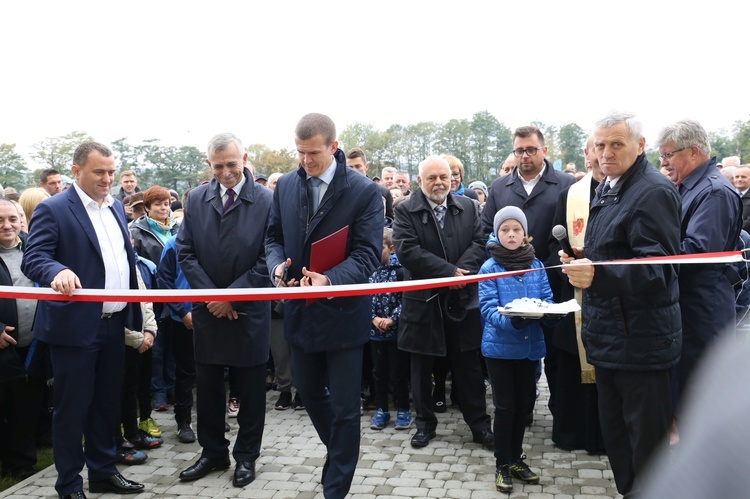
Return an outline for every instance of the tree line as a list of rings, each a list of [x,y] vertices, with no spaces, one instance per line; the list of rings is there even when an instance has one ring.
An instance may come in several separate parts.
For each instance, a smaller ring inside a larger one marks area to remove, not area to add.
[[[345,150],[355,147],[364,149],[373,172],[388,166],[409,172],[411,179],[415,178],[418,162],[432,154],[452,154],[464,163],[466,180],[480,179],[489,182],[496,177],[498,168],[512,151],[512,130],[486,110],[474,114],[471,119],[452,119],[444,123],[429,121],[408,125],[393,124],[384,130],[375,129],[373,125],[359,122],[346,126],[339,134],[340,147]],[[110,143],[121,171],[130,169],[137,173],[141,185],[160,185],[180,191],[201,183],[210,175],[205,163],[205,152],[193,146],[169,146],[161,144],[159,139],[150,139],[136,145],[124,137]],[[582,171],[584,166],[582,149],[587,139],[587,133],[580,125],[573,123],[557,126],[532,121],[544,133],[550,161],[560,160],[563,165],[572,162]],[[53,168],[71,177],[71,161],[75,147],[82,142],[94,139],[85,132],[75,131],[62,136],[47,138],[31,146],[31,157],[45,168]],[[26,161],[15,149],[15,144],[0,144],[0,184],[20,189],[37,184],[42,167],[31,171],[27,166]],[[733,155],[750,158],[750,120],[735,122],[731,130],[709,132],[713,155],[720,158]],[[248,156],[258,173],[289,172],[297,167],[296,151],[289,149],[271,149],[262,144],[253,144],[247,147]],[[658,165],[658,151],[649,148],[646,153],[653,164]]]

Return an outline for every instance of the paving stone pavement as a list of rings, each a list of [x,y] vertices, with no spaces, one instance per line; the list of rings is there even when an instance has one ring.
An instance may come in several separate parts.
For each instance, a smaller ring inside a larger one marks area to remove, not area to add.
[[[492,452],[471,441],[471,434],[456,407],[449,407],[445,414],[438,414],[437,438],[424,449],[412,449],[409,440],[415,429],[397,431],[391,426],[381,431],[373,431],[368,427],[374,411],[367,411],[362,418],[361,454],[349,496],[353,499],[385,499],[411,497],[426,497],[460,499],[508,498],[553,499],[590,499],[619,498],[606,455],[588,455],[584,450],[570,452],[555,447],[551,440],[552,418],[547,407],[548,394],[546,382],[543,377],[539,384],[541,394],[536,404],[534,422],[526,431],[524,447],[530,467],[540,475],[539,485],[529,485],[516,482],[510,495],[497,492],[494,483],[494,457]],[[322,499],[321,473],[326,451],[304,411],[278,411],[273,408],[279,392],[269,391],[267,398],[267,412],[262,451],[256,467],[257,479],[245,488],[232,487],[233,467],[223,472],[213,472],[203,479],[186,483],[178,481],[179,472],[194,462],[200,454],[199,444],[180,444],[178,440],[172,411],[153,414],[164,435],[163,447],[148,452],[149,458],[142,466],[118,466],[125,477],[145,484],[145,492],[130,497],[137,499],[162,498],[207,498]],[[12,499],[46,497],[57,497],[54,487],[56,472],[52,466],[0,494],[0,498]],[[229,419],[231,441],[236,436],[237,420]],[[87,494],[88,497],[118,498],[117,494]],[[488,389],[488,410],[492,408],[491,393]]]

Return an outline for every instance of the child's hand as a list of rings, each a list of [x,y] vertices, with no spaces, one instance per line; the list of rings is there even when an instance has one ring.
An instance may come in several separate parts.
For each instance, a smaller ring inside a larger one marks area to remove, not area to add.
[[[377,329],[381,331],[385,331],[392,326],[394,322],[392,319],[379,317],[373,318],[372,323]]]

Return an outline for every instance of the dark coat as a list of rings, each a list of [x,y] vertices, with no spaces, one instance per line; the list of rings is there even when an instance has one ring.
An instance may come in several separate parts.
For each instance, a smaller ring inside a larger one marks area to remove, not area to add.
[[[28,353],[25,358],[21,358],[15,346],[11,344],[0,350],[0,382],[29,377],[44,379],[51,377],[51,369],[47,345],[35,338],[28,347]],[[0,331],[4,331],[6,326],[17,328],[18,322],[16,299],[0,299]],[[0,286],[12,286],[13,282],[10,272],[4,260],[0,257]],[[21,252],[26,248],[27,234],[21,232],[19,236],[21,240]],[[18,341],[17,329],[7,334]]]
[[[582,335],[589,363],[601,368],[645,371],[666,369],[676,364],[680,357],[682,337],[677,270],[674,265],[596,265],[592,285],[583,292],[583,322]],[[643,152],[608,193],[592,202],[584,244],[584,256],[595,262],[623,259],[677,255],[680,251],[680,198],[672,183],[650,164]]]
[[[480,220],[478,203],[466,197],[448,194],[444,225],[444,229],[440,229],[427,199],[421,190],[416,190],[409,198],[397,205],[394,225],[393,240],[399,260],[406,270],[404,280],[453,277],[457,268],[469,270],[473,275],[478,272],[487,255],[485,251],[485,238]],[[481,339],[481,321],[478,307],[477,284],[469,284],[460,293],[452,292],[447,288],[421,290],[404,292],[402,296],[402,310],[398,336],[399,348],[406,351],[430,355],[446,356],[446,349],[443,322],[451,319],[446,316],[446,306],[460,294],[465,299],[471,298],[465,318],[461,322],[461,347],[463,351],[480,348]]]
[[[742,207],[737,193],[716,167],[716,158],[712,158],[697,168],[682,181],[680,189],[682,204],[681,239],[681,253],[686,254],[731,251],[735,249],[740,236]],[[729,329],[733,331],[736,318],[734,303],[735,294],[733,285],[740,280],[733,264],[690,264],[681,266],[679,280],[683,332],[686,338],[709,338]]]
[[[311,244],[347,226],[349,230],[344,261],[324,273],[332,285],[367,283],[370,276],[379,265],[382,247],[384,215],[380,186],[363,175],[347,167],[343,151],[337,150],[334,155],[336,172],[314,216],[309,220],[305,170],[301,167],[279,178],[273,197],[273,207],[269,221],[266,247],[269,271],[291,258],[291,266],[288,270],[288,277],[298,280],[302,277],[301,268],[309,266]],[[371,300],[369,296],[318,299],[308,306],[305,300],[287,300],[284,305],[284,328],[287,341],[308,353],[352,348],[366,343],[369,338],[371,315]]]
[[[746,232],[750,232],[750,188],[741,198],[742,206],[742,229],[746,231]]]
[[[24,252],[21,269],[28,278],[42,286],[48,286],[59,272],[67,268],[73,271],[79,278],[83,289],[103,289],[105,285],[105,266],[96,233],[75,186],[37,205],[34,211],[27,246]],[[79,347],[92,345],[99,330],[102,311],[102,302],[81,302],[40,300],[37,306],[33,329],[35,337],[50,344]],[[130,240],[123,205],[118,199],[110,208],[121,230],[128,259],[130,289],[138,289],[135,267],[136,259]],[[142,326],[142,315],[139,303],[129,303],[126,307],[125,324],[129,329],[140,330]]]
[[[134,247],[137,254],[153,262],[158,268],[163,250],[165,245],[149,224],[148,219],[148,215],[143,215],[138,219],[133,221],[130,226],[130,230],[134,240]],[[171,236],[176,235],[179,229],[179,225],[175,224],[171,229]]]
[[[576,179],[571,175],[555,170],[550,162],[545,159],[545,170],[540,180],[534,187],[530,195],[526,191],[518,176],[518,166],[510,174],[496,179],[491,185],[482,215],[482,221],[486,236],[493,232],[493,220],[497,211],[506,206],[515,206],[523,210],[528,222],[529,235],[533,237],[532,243],[537,258],[546,263],[549,256],[548,240],[552,228],[553,217],[560,192],[574,183]]]
[[[224,214],[218,182],[213,178],[210,183],[199,186],[189,193],[188,204],[176,241],[178,264],[192,289],[262,288],[270,286],[264,248],[265,230],[272,199],[272,191],[254,182],[249,172],[244,170],[245,184],[236,197],[233,205]],[[193,303],[192,312],[196,361],[205,364],[221,364],[239,367],[256,366],[267,362],[270,345],[270,301],[245,301],[231,303],[240,316],[235,320],[214,317],[202,301]]]

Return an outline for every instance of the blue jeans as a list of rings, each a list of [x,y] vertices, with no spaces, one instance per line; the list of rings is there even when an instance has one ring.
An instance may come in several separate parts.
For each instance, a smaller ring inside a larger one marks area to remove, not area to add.
[[[161,320],[158,324],[158,333],[152,348],[152,364],[151,391],[153,398],[155,408],[162,404],[166,405],[168,396],[174,397],[175,379],[175,364],[173,352],[171,328],[167,327]],[[169,317],[164,320],[171,320]]]

